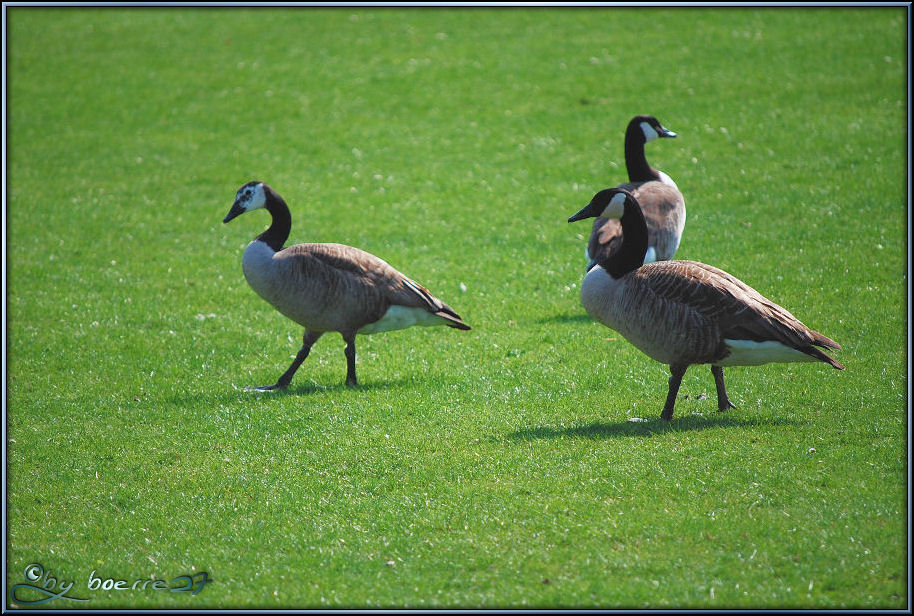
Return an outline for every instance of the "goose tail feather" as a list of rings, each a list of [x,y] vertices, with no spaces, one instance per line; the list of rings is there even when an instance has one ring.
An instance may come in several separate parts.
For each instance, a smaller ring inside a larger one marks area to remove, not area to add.
[[[433,313],[437,316],[443,318],[446,322],[445,324],[451,327],[466,331],[472,328],[464,322],[459,315],[448,307],[446,305],[443,309]]]
[[[845,366],[827,354],[815,347],[811,346],[799,350],[821,361],[829,364],[839,370],[844,370]],[[840,349],[840,346],[830,347]]]
[[[814,340],[813,344],[826,348],[838,350],[842,350],[842,347],[838,343],[823,335],[817,332],[812,332]]]

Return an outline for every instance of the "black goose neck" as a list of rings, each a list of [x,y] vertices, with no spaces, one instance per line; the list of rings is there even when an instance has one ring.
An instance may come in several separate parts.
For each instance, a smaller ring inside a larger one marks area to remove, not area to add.
[[[258,236],[257,240],[264,242],[275,251],[281,250],[290,233],[291,225],[291,215],[287,205],[281,196],[270,188],[265,186],[266,199],[266,203],[265,207],[272,217],[272,221],[270,227]]]
[[[646,142],[640,123],[632,121],[627,128],[625,138],[625,156],[626,166],[630,182],[643,182],[661,179],[659,172],[650,166],[645,157],[644,147]]]
[[[622,242],[619,250],[610,256],[606,261],[600,264],[612,277],[617,279],[638,268],[643,264],[648,244],[648,231],[646,222],[638,204],[630,198],[625,202],[623,215],[620,219],[622,230]]]

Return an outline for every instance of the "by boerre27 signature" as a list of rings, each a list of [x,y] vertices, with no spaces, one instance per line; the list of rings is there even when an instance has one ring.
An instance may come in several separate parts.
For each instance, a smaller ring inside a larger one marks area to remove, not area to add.
[[[75,582],[58,579],[50,570],[46,571],[42,565],[34,563],[27,566],[24,571],[25,583],[20,583],[10,587],[9,601],[19,606],[38,605],[59,599],[80,602],[89,601],[89,598],[76,597],[68,594],[74,587]],[[207,572],[198,572],[192,575],[180,575],[168,581],[151,577],[132,580],[101,577],[93,570],[89,575],[86,587],[87,591],[164,591],[196,595],[208,584],[212,582]]]
[[[33,563],[25,567],[24,576],[27,583],[22,583],[12,586],[10,590],[10,601],[21,606],[42,604],[58,599],[64,599],[70,601],[86,601],[90,599],[73,597],[67,595],[74,585],[74,581],[59,580],[49,571],[45,571],[41,565]],[[35,599],[27,599],[36,595],[43,598]],[[18,592],[26,596],[18,596]]]

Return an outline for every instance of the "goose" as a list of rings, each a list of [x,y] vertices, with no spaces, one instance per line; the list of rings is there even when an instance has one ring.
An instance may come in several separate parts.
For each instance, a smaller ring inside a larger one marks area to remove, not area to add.
[[[625,132],[625,160],[630,182],[617,186],[633,193],[642,207],[649,229],[648,248],[645,254],[645,263],[672,259],[679,245],[686,218],[684,199],[676,184],[667,174],[654,168],[647,162],[644,151],[645,144],[658,138],[676,138],[677,134],[663,126],[653,115],[638,115],[631,119]],[[608,258],[620,246],[622,233],[619,221],[612,219],[598,218],[594,223],[587,249],[588,271],[600,260]]]
[[[355,336],[419,326],[445,325],[462,330],[471,329],[452,308],[434,296],[424,287],[372,254],[351,246],[333,243],[305,243],[282,248],[290,233],[291,217],[287,204],[275,190],[263,182],[251,181],[239,188],[232,206],[222,223],[228,223],[241,214],[263,208],[272,215],[271,225],[245,248],[242,260],[243,274],[253,290],[282,314],[305,328],[302,345],[291,365],[273,385],[252,388],[257,391],[285,389],[317,340],[326,332],[339,332],[346,343],[345,352],[347,367],[346,386],[357,386]]]
[[[722,367],[741,365],[759,365],[771,362],[822,361],[842,371],[844,366],[816,347],[841,350],[840,344],[808,328],[789,312],[733,276],[717,268],[695,261],[661,261],[642,265],[650,232],[635,195],[621,187],[599,191],[589,204],[568,219],[572,222],[592,217],[618,219],[624,232],[620,247],[586,274],[581,289],[581,303],[594,319],[618,332],[628,341],[654,360],[669,365],[670,374],[668,395],[660,417],[672,420],[677,393],[686,370],[691,364],[710,364],[717,391],[719,412],[735,407],[727,396]]]

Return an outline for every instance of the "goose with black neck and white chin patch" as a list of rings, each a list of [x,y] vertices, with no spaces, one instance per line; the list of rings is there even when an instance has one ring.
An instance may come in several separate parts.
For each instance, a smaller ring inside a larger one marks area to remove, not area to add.
[[[427,326],[444,325],[463,330],[471,329],[453,309],[430,293],[426,288],[407,277],[376,256],[352,246],[330,243],[299,244],[283,248],[291,230],[291,215],[284,199],[269,186],[254,180],[242,186],[237,192],[234,203],[223,222],[227,223],[241,214],[264,208],[273,216],[271,226],[246,247],[242,261],[243,273],[250,286],[281,313],[305,328],[302,346],[288,370],[272,385],[254,388],[259,391],[285,389],[317,340],[326,332],[339,332],[346,343],[347,385],[357,386],[355,336],[406,328],[415,325]]]
[[[648,238],[648,228],[636,198],[626,190],[617,188],[600,191],[587,206],[569,218],[569,222],[595,217],[618,220],[623,230],[623,238],[619,248],[589,271],[581,286],[581,303],[594,319],[618,332],[641,351],[657,361],[669,365],[671,373],[668,394],[661,416],[665,420],[672,420],[676,397],[685,371],[691,364],[710,364],[715,381],[720,412],[735,407],[728,398],[723,375],[723,366],[757,365],[773,362],[826,362],[838,370],[845,367],[818,348],[842,349],[836,342],[808,328],[789,312],[726,272],[696,261],[663,261],[642,265]]]
[[[625,132],[625,158],[629,182],[616,187],[633,192],[640,205],[648,224],[648,246],[644,258],[646,263],[672,259],[678,249],[686,218],[684,199],[675,182],[665,173],[656,169],[649,164],[645,155],[645,144],[659,138],[676,138],[677,134],[663,126],[656,117],[649,115],[638,115],[631,119]],[[609,258],[622,242],[622,230],[618,220],[601,218],[595,220],[587,248],[588,270],[601,260]]]

